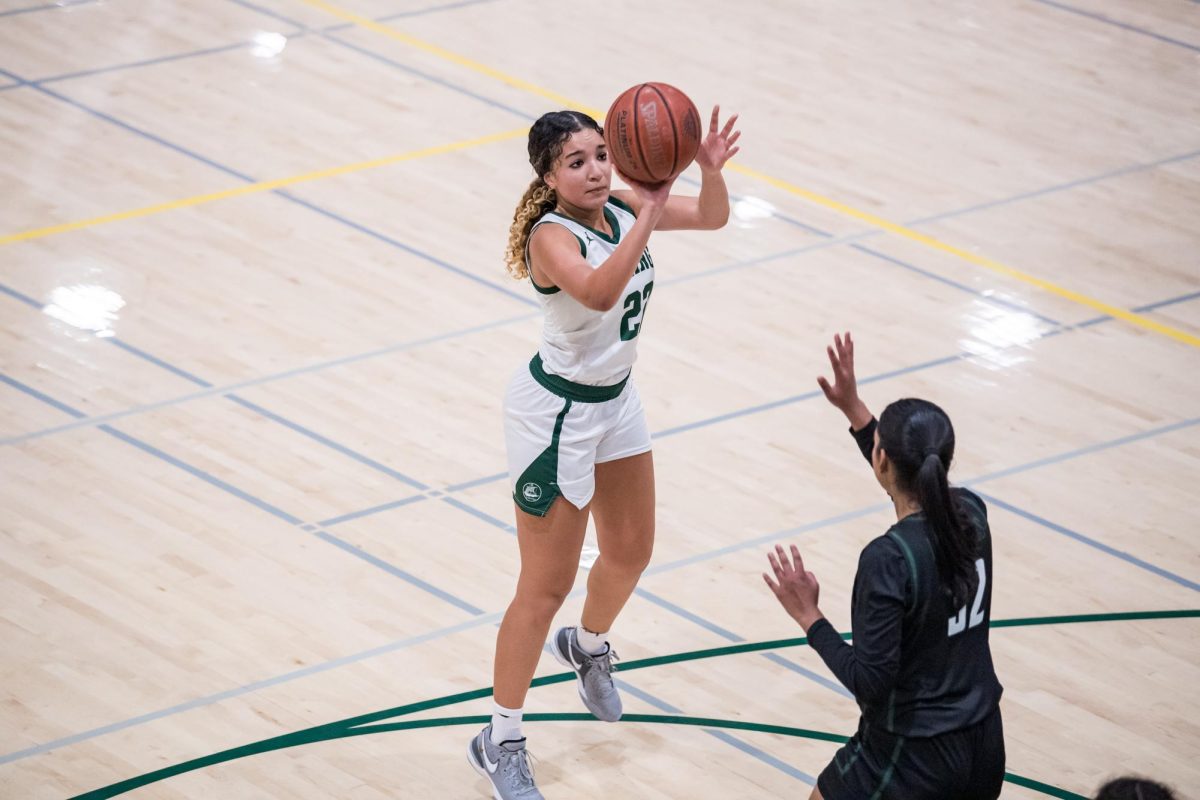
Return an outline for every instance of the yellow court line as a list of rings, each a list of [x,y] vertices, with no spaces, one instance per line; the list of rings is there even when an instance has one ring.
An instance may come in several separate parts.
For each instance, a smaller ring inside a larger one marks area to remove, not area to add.
[[[992,259],[974,253],[864,211],[860,210],[752,169],[733,163],[727,165],[731,170],[764,182],[841,214],[848,216],[902,237],[1036,287],[1055,295],[1195,347],[1200,347],[1200,338],[1133,312],[1109,304],[1008,266]]]
[[[769,175],[730,161],[727,166],[730,170],[769,184],[821,206],[931,248],[951,255],[1113,317],[1200,349],[1200,337],[1157,322],[1149,318],[1082,294],[947,243]],[[394,28],[346,10],[324,0],[302,0],[307,4],[338,17],[517,88],[554,101],[564,107],[580,110],[599,118],[604,112],[441,47],[404,33]]]
[[[548,99],[564,107],[580,110],[599,117],[604,112],[589,108],[557,93],[505,73],[446,49],[404,33],[396,29],[322,0],[303,0],[308,4],[339,18],[391,38],[519,89]]]
[[[305,182],[344,175],[379,167],[458,151],[524,136],[529,131],[527,126],[490,135],[407,152],[387,157],[349,164],[275,180],[253,183],[231,189],[189,197],[107,215],[0,236],[0,246],[18,242],[42,238],[61,233],[203,204],[225,199],[265,192]]]

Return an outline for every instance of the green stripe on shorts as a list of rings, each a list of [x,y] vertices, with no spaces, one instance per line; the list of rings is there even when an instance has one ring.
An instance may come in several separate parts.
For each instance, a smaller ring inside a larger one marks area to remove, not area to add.
[[[516,504],[525,512],[540,517],[546,515],[555,499],[560,493],[557,481],[558,455],[560,437],[565,418],[572,405],[572,400],[568,398],[556,419],[550,445],[528,466],[517,481],[513,496]]]

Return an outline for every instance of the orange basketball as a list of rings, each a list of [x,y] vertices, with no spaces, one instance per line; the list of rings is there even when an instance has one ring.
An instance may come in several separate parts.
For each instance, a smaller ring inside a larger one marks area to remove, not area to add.
[[[695,105],[681,90],[664,83],[651,82],[637,85],[625,91],[612,104],[605,119],[604,134],[609,153],[620,173],[634,180],[652,184],[667,180],[681,173],[695,158],[702,136],[700,117]]]

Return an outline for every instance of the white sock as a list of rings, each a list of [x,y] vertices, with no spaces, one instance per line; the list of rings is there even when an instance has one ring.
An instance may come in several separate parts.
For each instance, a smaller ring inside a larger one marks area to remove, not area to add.
[[[576,635],[577,642],[580,648],[590,655],[598,655],[606,650],[608,645],[607,638],[607,632],[603,633],[593,633],[581,626],[577,626]]]
[[[513,709],[505,708],[497,703],[493,703],[491,739],[492,743],[498,745],[505,741],[511,741],[523,739],[523,735],[521,730],[523,714],[523,708]]]

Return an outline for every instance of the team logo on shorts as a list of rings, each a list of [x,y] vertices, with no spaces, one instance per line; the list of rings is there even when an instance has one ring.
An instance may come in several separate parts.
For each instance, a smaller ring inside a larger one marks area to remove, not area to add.
[[[528,482],[522,488],[522,494],[525,499],[530,502],[536,502],[542,498],[542,488],[536,483]]]

